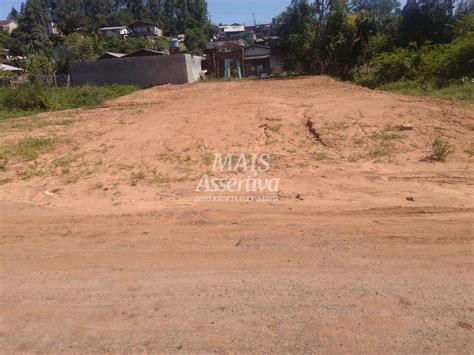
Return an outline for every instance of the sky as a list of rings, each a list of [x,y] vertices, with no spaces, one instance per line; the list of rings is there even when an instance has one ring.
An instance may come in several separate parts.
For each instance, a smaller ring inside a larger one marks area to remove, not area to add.
[[[237,1],[231,0],[208,0],[209,10],[213,23],[244,23],[248,25],[253,24],[253,16],[254,12],[257,23],[270,22],[272,18],[279,14],[290,4],[291,0],[241,0]],[[0,19],[6,18],[13,6],[19,10],[22,0],[0,0]]]

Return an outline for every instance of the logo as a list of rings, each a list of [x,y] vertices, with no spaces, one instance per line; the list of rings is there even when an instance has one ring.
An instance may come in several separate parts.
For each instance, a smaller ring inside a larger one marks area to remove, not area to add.
[[[203,194],[194,198],[198,201],[227,201],[231,202],[246,201],[278,201],[278,194],[280,186],[280,179],[270,176],[271,165],[269,154],[254,154],[250,155],[242,154],[238,155],[232,154],[214,154],[213,175],[204,174],[195,188],[195,192]]]

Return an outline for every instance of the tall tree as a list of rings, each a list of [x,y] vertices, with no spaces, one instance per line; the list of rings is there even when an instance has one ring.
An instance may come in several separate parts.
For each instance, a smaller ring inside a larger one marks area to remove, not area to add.
[[[37,52],[43,52],[49,50],[49,40],[45,33],[45,32],[49,19],[48,9],[45,8],[41,0],[28,0],[26,3],[22,4],[22,8],[18,22],[18,26],[12,33],[7,44],[9,47],[11,53],[17,55],[25,55]]]
[[[288,7],[281,15],[276,18],[276,33],[279,39],[273,43],[273,48],[276,54],[281,57],[285,69],[293,71],[310,73],[314,72],[314,42],[316,34],[314,20],[315,8],[306,0],[293,0]]]
[[[18,21],[18,20],[20,16],[20,14],[18,12],[15,7],[12,7],[10,12],[8,16],[8,19],[16,21]]]
[[[449,40],[450,36],[449,28],[447,26],[453,19],[453,10],[454,12],[453,0],[408,0],[402,11],[401,26],[401,39],[403,43],[416,42],[419,47],[426,42],[443,43]]]

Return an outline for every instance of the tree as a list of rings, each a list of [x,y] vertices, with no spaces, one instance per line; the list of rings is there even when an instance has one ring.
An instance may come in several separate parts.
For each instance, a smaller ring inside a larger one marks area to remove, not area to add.
[[[185,39],[185,44],[189,52],[196,55],[201,55],[203,48],[205,48],[207,42],[207,38],[206,34],[203,29],[197,27],[194,28],[190,28],[185,31],[186,38]]]
[[[56,9],[54,14],[56,22],[61,30],[64,34],[68,34],[72,33],[75,29],[87,26],[86,25],[86,17],[83,11],[83,5],[84,5],[82,0],[58,0]]]
[[[472,13],[474,12],[474,0],[460,0],[458,3],[457,9],[456,10],[456,14],[459,15],[465,14]]]
[[[247,46],[251,46],[254,45],[254,41],[253,36],[250,32],[245,32],[239,37],[245,41],[245,45]]]
[[[9,39],[9,35],[7,31],[4,31],[0,30],[0,48],[5,48],[7,44]]]
[[[434,43],[446,43],[450,38],[450,32],[447,25],[451,23],[453,19],[454,4],[452,0],[408,0],[402,11],[400,33],[401,39],[401,43],[406,45],[411,42],[416,42],[419,47],[427,41]]]
[[[316,34],[314,19],[314,7],[306,0],[293,0],[288,7],[281,15],[276,18],[277,27],[276,28],[276,33],[279,39],[271,45],[275,53],[282,59],[283,67],[287,70],[310,73],[314,73],[314,42]]]
[[[338,76],[344,79],[349,79],[352,75],[352,70],[357,63],[357,57],[353,45],[355,41],[356,31],[355,16],[349,16],[347,12],[345,0],[338,0],[332,2],[330,11],[321,35],[321,43],[324,49],[323,54],[323,58],[325,61],[326,69],[329,74]]]
[[[47,51],[50,47],[49,39],[44,32],[48,22],[48,17],[47,10],[43,5],[42,0],[30,0],[22,5],[21,13],[18,22],[18,27],[12,32],[7,44],[12,54],[21,56],[33,53],[38,53]]]
[[[397,0],[352,0],[350,7],[353,12],[368,11],[366,12],[377,13],[381,15],[388,15],[394,13],[400,9],[400,2]]]
[[[56,68],[59,73],[70,73],[70,63],[74,61],[85,61],[94,59],[97,55],[95,51],[95,44],[93,38],[84,38],[77,33],[73,33],[65,38],[63,44],[59,47],[58,52],[58,57],[57,61]]]
[[[18,21],[19,17],[20,17],[20,14],[18,12],[15,8],[16,7],[12,7],[10,12],[8,16],[8,19],[11,20]]]

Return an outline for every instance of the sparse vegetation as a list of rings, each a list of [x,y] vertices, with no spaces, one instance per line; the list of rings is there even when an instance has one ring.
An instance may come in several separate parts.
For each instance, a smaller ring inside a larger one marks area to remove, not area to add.
[[[213,163],[214,159],[214,155],[213,155],[209,153],[206,153],[202,155],[202,159],[205,165],[211,165]]]
[[[132,86],[116,85],[101,87],[93,86],[89,85],[81,87],[65,88],[49,88],[44,86],[26,84],[16,88],[0,88],[0,120],[11,118],[32,115],[44,111],[57,111],[69,109],[92,107],[100,105],[104,101],[131,93],[138,89]]]
[[[383,85],[379,88],[386,90],[395,91],[405,95],[418,96],[428,96],[440,99],[449,99],[460,102],[470,103],[474,103],[474,85],[465,83],[454,83],[447,86],[439,88],[412,82],[400,81],[399,82],[391,83]]]
[[[29,136],[23,138],[19,140],[15,143],[0,148],[0,161],[6,162],[4,164],[13,157],[18,157],[26,161],[35,160],[39,155],[41,153],[49,149],[53,146],[55,142],[55,138],[47,137],[35,137]]]
[[[432,153],[430,157],[429,156],[430,160],[441,161],[445,161],[448,156],[454,152],[454,148],[448,143],[440,136],[437,136],[433,141],[432,146]]]
[[[329,160],[329,156],[326,153],[322,152],[319,152],[312,154],[312,158],[317,161]]]
[[[150,181],[150,184],[155,185],[162,185],[169,184],[170,182],[170,178],[166,176],[160,175],[156,175],[152,177]]]
[[[40,168],[35,164],[31,164],[33,165],[30,165],[24,169],[20,170],[19,175],[22,180],[28,180],[34,177],[41,176],[42,172]]]
[[[471,143],[470,147],[466,149],[465,148],[465,152],[469,157],[473,157],[474,155],[474,143]]]
[[[278,125],[270,126],[269,125],[269,130],[270,130],[275,133],[279,132],[283,126],[282,124],[276,124]]]
[[[374,159],[377,158],[382,158],[391,155],[391,154],[393,150],[393,146],[389,141],[383,140],[382,140],[370,148],[368,155],[369,157]]]
[[[97,182],[91,186],[91,190],[100,190],[104,188],[104,187],[103,183],[99,182]]]

